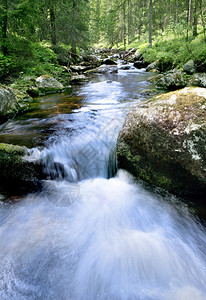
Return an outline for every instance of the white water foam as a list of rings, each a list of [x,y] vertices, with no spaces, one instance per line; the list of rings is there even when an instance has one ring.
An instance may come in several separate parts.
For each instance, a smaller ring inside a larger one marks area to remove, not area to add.
[[[48,192],[48,183],[40,194],[33,196],[29,196],[21,203],[10,209],[4,208],[0,210],[4,217],[4,222],[0,229],[1,244],[0,249],[1,262],[0,279],[0,299],[48,299],[83,300],[149,300],[203,300],[206,296],[206,286],[205,233],[201,228],[189,215],[185,206],[178,210],[162,199],[144,190],[141,186],[134,183],[132,178],[128,173],[120,171],[116,177],[110,179],[98,178],[79,182],[79,193],[75,201],[68,201],[69,182],[63,181],[55,181],[55,192]],[[67,202],[65,206],[57,206],[53,205],[57,198]]]

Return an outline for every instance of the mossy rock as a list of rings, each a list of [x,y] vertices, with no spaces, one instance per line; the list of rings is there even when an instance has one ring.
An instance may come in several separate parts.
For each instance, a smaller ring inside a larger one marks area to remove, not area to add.
[[[17,111],[17,99],[12,88],[4,86],[0,86],[0,121],[2,118],[2,120],[9,117],[14,115]]]
[[[0,175],[1,187],[6,190],[18,191],[21,190],[28,190],[33,189],[37,186],[38,180],[37,178],[40,177],[41,170],[40,163],[31,161],[25,158],[29,156],[29,150],[25,147],[18,146],[9,144],[0,143],[0,168],[1,170]]]
[[[159,86],[165,89],[170,90],[177,90],[186,86],[187,83],[185,79],[185,73],[177,69],[172,69],[174,70],[171,70],[156,78],[158,78],[156,82],[157,86]]]
[[[194,74],[196,72],[196,68],[195,65],[194,60],[189,60],[188,62],[183,65],[183,68],[184,72],[185,72],[190,75]]]
[[[62,92],[64,90],[64,86],[58,81],[56,79],[49,75],[42,75],[36,79],[36,83],[39,90],[39,94],[42,95],[50,94],[55,93]]]
[[[151,99],[142,104],[138,104],[128,115],[119,136],[117,144],[117,159],[118,167],[126,169],[138,178],[154,186],[158,186],[175,194],[195,198],[199,196],[204,196],[206,191],[206,92],[205,88],[185,88],[181,90],[164,94]]]

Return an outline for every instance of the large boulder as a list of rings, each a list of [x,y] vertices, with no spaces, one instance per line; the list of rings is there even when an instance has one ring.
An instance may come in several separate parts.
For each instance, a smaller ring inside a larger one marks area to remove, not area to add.
[[[29,150],[25,147],[18,146],[9,144],[0,143],[0,170],[1,168],[0,177],[1,187],[6,190],[12,191],[23,190],[27,191],[35,188],[38,184],[38,177],[40,177],[41,171],[40,163],[29,160],[29,156],[30,154]]]
[[[8,87],[0,86],[0,119],[3,119],[7,117],[8,116],[12,115],[16,111],[17,105],[17,100],[15,95],[13,89]]]
[[[64,86],[58,81],[56,79],[49,75],[43,75],[39,77],[36,80],[37,87],[38,87],[42,95],[43,94],[47,94],[51,93],[60,92],[64,90]]]
[[[191,75],[195,73],[196,72],[196,68],[195,65],[194,60],[189,60],[188,62],[183,65],[183,69],[185,73],[186,71],[186,73]]]
[[[188,87],[181,90],[160,95],[134,107],[127,117],[118,138],[117,147],[117,159],[118,167],[128,170],[138,178],[152,185],[158,186],[171,192],[178,195],[194,197],[204,195],[206,191],[206,88]]]

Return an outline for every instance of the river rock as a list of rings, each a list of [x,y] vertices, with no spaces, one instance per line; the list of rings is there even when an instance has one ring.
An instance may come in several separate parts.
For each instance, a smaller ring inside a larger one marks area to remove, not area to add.
[[[100,67],[90,70],[86,71],[86,73],[97,73],[101,74],[110,73],[117,73],[118,71],[118,67],[115,65],[101,65]]]
[[[163,87],[164,89],[173,90],[179,89],[186,86],[186,81],[184,78],[185,73],[177,69],[173,69],[165,73],[164,74],[159,76],[159,78],[156,83],[159,86]]]
[[[190,60],[185,64],[183,66],[184,73],[185,71],[186,73],[191,75],[195,73],[196,71],[196,69],[195,64],[193,60]]]
[[[70,79],[70,84],[80,84],[85,81],[87,80],[85,79],[87,79],[85,75],[73,75]]]
[[[127,70],[131,69],[131,66],[127,64],[128,65],[122,65],[118,68],[121,70]]]
[[[89,69],[89,67],[87,66],[77,65],[73,65],[71,66],[70,67],[71,71],[73,72],[82,73]]]
[[[7,117],[11,115],[16,111],[17,101],[16,97],[12,88],[0,86],[0,119],[3,118]]]
[[[117,65],[117,64],[114,60],[110,59],[109,60],[108,58],[104,60],[103,63],[103,64],[108,65]]]
[[[206,191],[206,88],[188,87],[181,90],[160,95],[143,103],[138,104],[129,112],[118,138],[117,147],[117,159],[118,167],[127,170],[140,179],[152,185],[160,187],[178,195],[194,197],[200,196],[204,196]]]
[[[146,68],[148,64],[149,63],[147,63],[143,60],[139,61],[135,61],[134,63],[134,67],[139,69],[144,68]]]
[[[206,73],[196,73],[198,74],[194,74],[190,80],[190,84],[194,86],[197,86],[206,88]]]
[[[132,48],[126,51],[125,52],[123,56],[123,59],[128,62],[134,62],[135,52],[136,54],[137,48]]]
[[[138,49],[135,53],[133,58],[134,62],[137,61],[142,61],[143,59],[142,53],[138,52]]]
[[[144,96],[153,96],[158,93],[157,92],[155,89],[154,89],[145,89],[141,91],[140,94]]]
[[[36,80],[37,87],[38,87],[42,94],[47,94],[51,93],[60,92],[64,89],[64,87],[61,83],[51,76],[49,75],[43,75],[39,77]]]
[[[1,168],[0,177],[1,187],[14,191],[19,189],[26,190],[34,189],[38,182],[37,178],[40,177],[41,169],[40,165],[37,162],[29,161],[29,150],[25,147],[17,146],[9,144],[0,143],[0,170]]]
[[[146,71],[148,72],[154,70],[158,70],[159,66],[159,60],[156,60],[156,61],[150,64],[146,67]]]

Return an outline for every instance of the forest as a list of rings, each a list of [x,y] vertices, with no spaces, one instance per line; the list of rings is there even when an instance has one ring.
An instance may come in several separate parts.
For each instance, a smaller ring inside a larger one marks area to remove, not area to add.
[[[206,300],[206,95],[206,0],[0,0],[0,300]]]
[[[63,63],[67,55],[66,64],[69,55],[74,59],[83,52],[89,52],[94,47],[103,47],[123,49],[128,49],[132,47],[137,47],[145,54],[145,59],[149,62],[159,59],[170,61],[176,66],[180,67],[191,58],[201,62],[206,59],[206,0],[142,0],[57,0],[2,0],[0,6],[0,25],[1,29],[0,44],[0,77],[1,81],[10,74],[17,76],[21,72],[30,72],[38,74],[48,72],[53,68],[57,67],[56,60],[56,54],[62,57]],[[58,52],[58,47],[65,48],[63,52]]]

